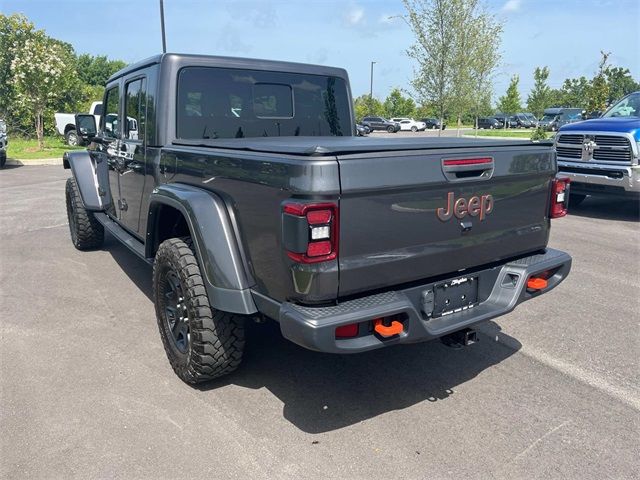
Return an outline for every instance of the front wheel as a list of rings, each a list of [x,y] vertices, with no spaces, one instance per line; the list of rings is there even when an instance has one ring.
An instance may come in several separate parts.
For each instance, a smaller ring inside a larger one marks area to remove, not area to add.
[[[87,211],[84,207],[75,178],[71,177],[67,179],[65,191],[67,215],[71,238],[74,246],[80,250],[85,250],[98,248],[103,244],[104,238],[104,227],[100,224],[91,211]]]
[[[239,315],[214,310],[210,305],[200,269],[188,238],[172,238],[165,241],[160,245],[156,254],[153,272],[153,292],[157,321],[166,354],[175,373],[186,383],[193,384],[208,381],[232,372],[240,365],[244,347],[244,318]]]
[[[387,128],[387,132],[391,133],[395,133],[396,131],[395,127],[391,126],[388,126]]]
[[[7,158],[6,152],[7,151],[3,150],[1,151],[0,152],[0,168],[4,168]]]
[[[411,129],[412,132],[416,133],[418,130],[419,129],[415,126],[412,126]]]

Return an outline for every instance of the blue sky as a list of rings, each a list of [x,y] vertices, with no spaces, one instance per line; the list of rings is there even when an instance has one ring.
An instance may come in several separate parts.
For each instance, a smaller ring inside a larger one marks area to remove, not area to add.
[[[375,61],[374,96],[384,98],[393,87],[409,88],[413,65],[405,52],[412,42],[412,34],[402,19],[388,19],[404,12],[401,0],[270,0],[230,0],[220,1],[164,0],[168,51],[273,59],[325,64],[346,68],[350,75],[354,96],[369,92],[370,61]],[[559,87],[565,78],[583,75],[591,77],[596,69],[600,50],[612,52],[611,63],[629,68],[636,79],[640,79],[640,0],[486,0],[487,8],[505,22],[501,47],[503,62],[495,81],[495,96],[502,95],[512,74],[520,74],[520,90],[524,101],[533,83],[532,74],[536,66],[549,65],[551,87]],[[21,12],[50,35],[71,43],[79,53],[101,54],[133,62],[161,51],[158,0],[0,0],[0,11],[6,14]]]

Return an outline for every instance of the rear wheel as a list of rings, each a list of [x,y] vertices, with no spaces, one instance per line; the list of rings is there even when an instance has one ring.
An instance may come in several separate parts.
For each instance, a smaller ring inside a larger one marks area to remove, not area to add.
[[[65,137],[67,144],[71,146],[79,146],[80,142],[79,138],[75,129],[73,129],[66,132]]]
[[[158,249],[155,259],[153,274],[153,292],[158,326],[167,357],[175,373],[186,383],[194,384],[211,380],[229,373],[236,369],[241,362],[244,346],[244,318],[239,315],[214,310],[210,305],[200,270],[189,238],[172,238],[163,242]]]
[[[70,232],[73,245],[80,250],[84,250],[98,248],[103,244],[104,238],[104,227],[97,221],[92,212],[86,210],[83,205],[75,178],[71,177],[67,179],[65,191],[67,213]]]
[[[570,193],[569,198],[569,206],[577,206],[581,204],[586,198],[586,194],[582,194]]]
[[[7,151],[3,150],[1,151],[0,152],[0,168],[4,168],[7,158],[6,152]]]

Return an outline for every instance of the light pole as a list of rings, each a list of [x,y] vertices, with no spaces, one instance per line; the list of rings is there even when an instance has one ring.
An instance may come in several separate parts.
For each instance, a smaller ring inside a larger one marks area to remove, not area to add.
[[[378,62],[375,61],[371,61],[371,65],[370,86],[370,95],[369,108],[369,112],[370,116],[372,114],[373,100],[373,78],[374,64]]]
[[[163,0],[160,0],[160,9],[161,25],[162,43],[163,49],[163,53],[166,53],[166,45],[165,28],[164,15],[164,11]]]

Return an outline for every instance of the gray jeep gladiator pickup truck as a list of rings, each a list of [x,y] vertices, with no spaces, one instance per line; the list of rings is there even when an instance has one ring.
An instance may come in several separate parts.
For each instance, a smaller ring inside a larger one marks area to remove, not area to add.
[[[443,337],[464,344],[473,341],[473,325],[509,312],[518,304],[555,288],[570,273],[571,257],[547,246],[551,218],[566,214],[568,182],[555,178],[556,163],[552,144],[447,138],[375,139],[355,136],[352,102],[347,73],[344,69],[290,63],[207,56],[163,54],[125,68],[108,79],[104,100],[104,114],[97,129],[93,115],[76,115],[76,128],[91,142],[87,150],[66,153],[63,164],[73,172],[65,187],[71,240],[79,250],[101,247],[105,230],[153,266],[153,295],[159,329],[169,361],[179,377],[190,384],[205,381],[233,371],[240,363],[244,346],[244,324],[247,319],[272,319],[278,322],[284,337],[304,347],[322,352],[349,353]]]

